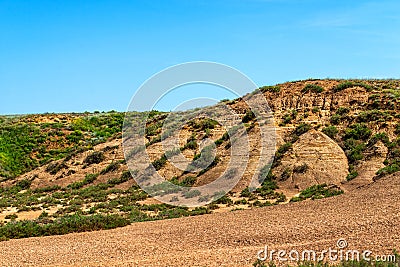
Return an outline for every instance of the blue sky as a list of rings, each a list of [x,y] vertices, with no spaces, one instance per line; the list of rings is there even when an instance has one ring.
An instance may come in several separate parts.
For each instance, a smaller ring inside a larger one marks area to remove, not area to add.
[[[207,0],[78,1],[30,1],[0,0],[0,87],[1,97],[0,114],[117,110],[125,111],[136,89],[148,78],[166,67],[188,61],[214,61],[229,65],[243,72],[260,85],[310,78],[338,77],[343,78],[400,78],[400,1],[392,1],[256,0]],[[202,96],[197,88],[188,93],[179,93],[160,102],[160,109],[168,110],[191,97]],[[226,92],[206,90],[208,97],[219,99],[233,96]]]

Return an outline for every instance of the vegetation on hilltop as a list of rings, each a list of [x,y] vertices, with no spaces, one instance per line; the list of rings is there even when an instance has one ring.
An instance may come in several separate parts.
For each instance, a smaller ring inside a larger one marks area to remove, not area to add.
[[[58,115],[54,114],[44,115],[32,115],[22,116],[11,119],[4,119],[0,121],[0,176],[3,180],[13,178],[51,161],[57,160],[88,149],[121,133],[122,125],[124,117],[124,113],[111,112],[102,114],[84,114],[73,116],[72,120],[69,120],[68,115]]]

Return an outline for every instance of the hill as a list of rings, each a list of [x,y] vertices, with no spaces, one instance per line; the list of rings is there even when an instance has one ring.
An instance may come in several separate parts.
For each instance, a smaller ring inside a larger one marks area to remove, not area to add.
[[[261,156],[259,131],[260,124],[244,100],[251,99],[254,93],[237,99],[220,103],[229,107],[237,113],[244,124],[249,140],[249,160],[244,173],[237,185],[225,196],[203,207],[197,208],[174,207],[154,200],[138,187],[127,167],[122,144],[122,126],[125,114],[116,112],[89,114],[52,114],[0,117],[0,174],[1,180],[0,219],[4,221],[0,227],[0,238],[4,239],[59,234],[113,228],[127,225],[133,222],[155,220],[222,212],[241,209],[255,209],[258,213],[257,207],[286,205],[290,202],[307,201],[338,195],[352,195],[360,189],[376,183],[382,178],[399,170],[400,126],[399,99],[400,80],[334,80],[328,79],[299,81],[261,87],[257,90],[264,94],[273,113],[276,132],[276,151],[274,161],[258,164]],[[208,155],[202,144],[204,139],[212,140],[217,148],[215,157],[206,169],[191,173],[178,169],[169,162],[161,145],[162,125],[169,114],[155,111],[139,114],[148,117],[145,134],[147,151],[156,170],[173,183],[186,186],[200,186],[214,180],[223,173],[231,158],[231,140],[226,130],[218,121],[205,117],[192,119],[180,130],[179,149],[187,160],[192,161]],[[255,174],[264,179],[261,187],[252,193],[248,185]],[[234,178],[237,174],[233,172],[229,174]]]

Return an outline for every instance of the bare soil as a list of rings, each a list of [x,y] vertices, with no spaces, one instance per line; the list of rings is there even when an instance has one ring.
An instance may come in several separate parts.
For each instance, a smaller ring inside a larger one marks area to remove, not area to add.
[[[159,221],[138,223],[126,227],[111,230],[46,237],[22,239],[0,242],[0,257],[2,266],[251,266],[256,259],[256,253],[266,245],[271,249],[315,249],[319,251],[331,247],[336,249],[336,241],[340,238],[345,238],[349,244],[348,249],[371,250],[375,254],[390,254],[400,243],[400,175],[395,175],[380,179],[377,182],[339,196],[320,200],[308,201],[254,209]]]

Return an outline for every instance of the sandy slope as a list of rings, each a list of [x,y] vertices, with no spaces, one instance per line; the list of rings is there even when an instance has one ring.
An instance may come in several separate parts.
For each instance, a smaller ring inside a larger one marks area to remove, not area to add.
[[[0,254],[1,264],[5,266],[39,265],[62,266],[237,266],[250,266],[255,261],[257,251],[267,244],[272,249],[282,248],[313,249],[335,248],[337,238],[346,238],[351,249],[370,249],[376,254],[389,254],[393,248],[400,248],[400,176],[392,176],[380,180],[374,184],[341,196],[317,201],[311,201],[257,209],[153,222],[137,223],[127,227],[111,230],[49,237],[12,240],[0,243]]]

